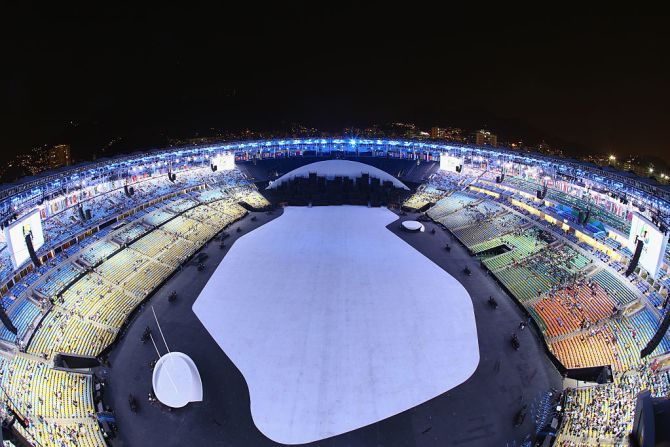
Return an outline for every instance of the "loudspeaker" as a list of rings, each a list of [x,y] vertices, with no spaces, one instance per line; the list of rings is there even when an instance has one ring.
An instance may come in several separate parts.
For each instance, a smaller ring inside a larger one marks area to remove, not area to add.
[[[657,331],[652,338],[645,347],[641,350],[640,354],[642,358],[643,358],[652,353],[662,340],[665,334],[670,326],[670,312],[666,312],[666,313]]]
[[[92,219],[91,218],[91,211],[90,209],[86,209],[85,213],[87,221],[88,220]]]
[[[211,164],[210,166],[212,171],[212,172],[216,172],[218,168],[218,166],[216,165]]]
[[[613,377],[611,369],[609,366],[604,366],[601,371],[601,372],[596,380],[597,384],[604,384],[613,382]]]
[[[543,199],[542,195],[540,190],[536,190],[536,195],[537,199]]]
[[[526,417],[527,411],[527,405],[524,405],[517,413],[514,419],[514,427],[518,427],[523,424],[524,421]]]
[[[642,249],[644,244],[642,240],[638,239],[637,241],[637,245],[632,259],[625,273],[625,277],[633,273],[638,264],[641,255]]]
[[[649,390],[645,390],[637,393],[633,425],[630,436],[632,442],[629,444],[638,447],[652,447],[663,444],[656,442],[658,429],[657,424],[662,421],[664,425],[667,417],[663,409],[664,405],[659,402],[660,405],[656,406]]]
[[[37,256],[34,249],[32,242],[32,233],[28,233],[25,237],[25,242],[31,259],[36,267],[38,267],[42,265],[41,261],[40,260]]]
[[[459,165],[457,166],[456,167],[456,172],[460,173],[462,170],[462,166],[464,165]]]
[[[85,221],[86,221],[86,216],[84,210],[82,206],[79,206],[78,208],[79,214],[82,220]]]
[[[4,307],[0,306],[0,319],[6,328],[11,332],[16,335],[17,335],[17,329],[13,324],[7,315],[5,311]]]

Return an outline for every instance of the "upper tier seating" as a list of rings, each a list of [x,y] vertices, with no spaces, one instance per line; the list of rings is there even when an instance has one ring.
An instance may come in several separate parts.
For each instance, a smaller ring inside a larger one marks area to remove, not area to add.
[[[514,267],[496,271],[494,273],[513,295],[517,297],[520,301],[525,302],[538,298],[545,292],[551,288],[553,284],[548,277],[541,275],[526,267]]]
[[[499,269],[508,267],[514,263],[518,263],[523,261],[529,256],[545,248],[547,244],[542,240],[538,238],[538,232],[536,228],[531,228],[508,234],[500,238],[502,244],[512,249],[511,251],[483,260],[484,263],[490,270],[495,271]]]
[[[187,239],[201,246],[205,242],[210,239],[218,232],[217,228],[205,223],[201,222],[183,216],[179,216],[160,227],[164,230],[176,235]]]
[[[39,329],[35,333],[28,348],[28,352],[47,359],[51,359],[53,355],[60,352],[70,354],[79,355],[96,356],[114,340],[117,331],[111,328],[100,326],[78,316],[78,311],[55,307],[44,318]]]
[[[505,239],[501,236],[508,233],[520,231],[520,227],[524,222],[517,216],[511,213],[497,215],[485,221],[473,221],[471,226],[464,227],[453,231],[454,235],[473,251],[476,250],[476,245],[496,238]]]
[[[207,203],[225,198],[226,196],[224,189],[217,187],[209,189],[203,190],[195,194],[196,199],[203,203]]]
[[[35,290],[47,298],[52,298],[59,294],[62,290],[75,280],[82,272],[82,270],[74,264],[69,263],[67,264],[63,264],[50,272],[45,279]]]
[[[170,201],[164,205],[165,209],[170,211],[175,214],[179,214],[197,205],[198,202],[190,198],[185,197],[183,198],[178,198]]]
[[[143,222],[151,226],[159,226],[166,222],[174,217],[174,214],[163,209],[158,209],[151,211],[144,216]]]
[[[16,335],[8,330],[4,325],[0,323],[0,339],[10,342],[21,340],[30,329],[41,312],[40,308],[27,299],[24,298],[17,301],[8,313],[8,316],[17,330],[17,334]]]
[[[431,186],[427,186],[419,189],[406,200],[403,204],[404,207],[409,208],[414,210],[418,210],[423,208],[431,203],[435,203],[441,199],[444,196],[445,192],[437,189]]]
[[[586,332],[571,337],[556,341],[552,341],[551,348],[554,353],[564,366],[568,368],[577,368],[594,366],[611,365],[616,369],[620,371],[624,369],[619,360],[619,352],[611,330],[609,326],[605,326],[590,329]]]
[[[134,240],[145,234],[149,231],[149,228],[139,223],[133,223],[125,225],[118,230],[112,233],[112,239],[118,243],[122,245],[129,243]]]
[[[102,240],[94,243],[80,253],[80,259],[86,264],[90,266],[94,266],[108,257],[120,248],[118,244],[106,240]]]
[[[235,188],[231,193],[233,199],[237,201],[246,203],[255,209],[262,209],[268,207],[270,204],[267,199],[255,190],[250,188]]]
[[[427,212],[428,216],[435,220],[437,220],[459,209],[463,208],[468,204],[478,200],[468,195],[457,191],[451,194],[451,195],[440,200]]]
[[[592,279],[600,284],[605,289],[607,293],[615,299],[619,304],[624,305],[633,301],[638,298],[635,293],[628,288],[618,279],[611,273],[607,270],[603,269],[595,273],[592,277]]]
[[[567,287],[557,290],[533,305],[533,309],[541,319],[547,331],[548,336],[553,337],[570,333],[597,323],[612,316],[615,303],[598,283],[581,281]]]

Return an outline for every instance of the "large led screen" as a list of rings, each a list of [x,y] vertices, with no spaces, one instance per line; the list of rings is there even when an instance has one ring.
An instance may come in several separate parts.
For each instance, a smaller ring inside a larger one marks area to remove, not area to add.
[[[457,167],[463,165],[463,159],[461,158],[450,156],[445,153],[440,155],[440,169],[450,171],[455,172]]]
[[[26,243],[26,236],[31,239],[34,250],[37,251],[44,243],[44,238],[39,210],[35,209],[34,211],[6,227],[4,231],[8,249],[11,256],[12,264],[15,269],[21,266],[30,257]]]
[[[233,153],[225,153],[214,157],[211,161],[213,165],[217,166],[219,171],[231,170],[235,168],[235,157]]]
[[[639,265],[649,272],[655,277],[657,274],[662,262],[668,240],[668,235],[661,232],[656,225],[638,213],[634,213],[631,225],[631,229],[629,235],[629,248],[634,253],[638,239],[642,240],[644,244],[640,258]]]

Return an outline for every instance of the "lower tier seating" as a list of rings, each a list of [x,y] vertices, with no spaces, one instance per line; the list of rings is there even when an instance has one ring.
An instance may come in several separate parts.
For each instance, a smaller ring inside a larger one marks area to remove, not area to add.
[[[667,372],[654,372],[647,367],[639,371],[633,371],[616,376],[614,383],[596,386],[572,389],[566,390],[564,419],[558,442],[553,445],[562,446],[571,446],[575,445],[584,446],[628,445],[627,435],[631,432],[637,394],[643,390],[650,390],[653,397],[666,397],[670,392],[670,382]]]
[[[30,425],[27,429],[15,424],[24,437],[35,445],[59,447],[63,446],[102,447],[106,445],[94,416],[94,410],[92,394],[92,376],[70,373],[53,369],[47,364],[32,360],[19,354],[12,359],[0,357],[0,384],[12,398],[7,405],[29,420]]]

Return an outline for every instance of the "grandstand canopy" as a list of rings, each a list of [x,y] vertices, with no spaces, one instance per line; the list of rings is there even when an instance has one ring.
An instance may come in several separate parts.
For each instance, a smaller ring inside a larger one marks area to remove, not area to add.
[[[297,177],[308,177],[310,173],[315,173],[319,176],[331,179],[338,176],[352,178],[359,178],[364,174],[369,174],[370,178],[378,178],[382,183],[386,181],[391,181],[395,187],[407,190],[410,190],[405,184],[396,178],[380,169],[364,163],[347,160],[328,160],[313,163],[297,168],[283,175],[269,185],[267,189],[273,189],[290,180]]]

